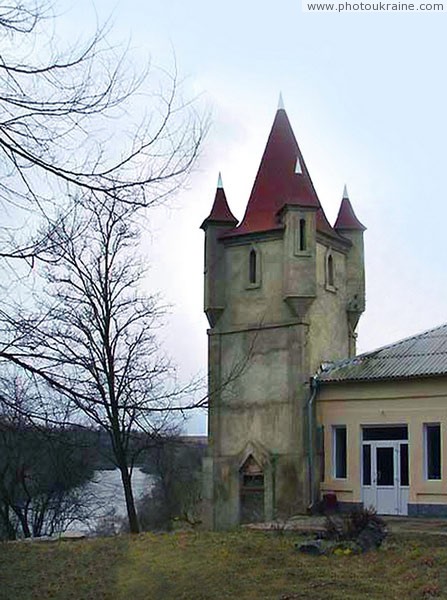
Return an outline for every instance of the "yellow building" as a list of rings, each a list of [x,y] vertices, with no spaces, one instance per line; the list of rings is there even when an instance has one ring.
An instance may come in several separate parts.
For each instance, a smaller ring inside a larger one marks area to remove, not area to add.
[[[444,441],[447,429],[447,324],[357,357],[329,365],[324,365],[321,373],[315,378],[317,423],[322,429],[324,463],[321,467],[321,495],[334,493],[341,506],[359,505],[374,506],[380,514],[408,515],[447,516],[447,445]]]

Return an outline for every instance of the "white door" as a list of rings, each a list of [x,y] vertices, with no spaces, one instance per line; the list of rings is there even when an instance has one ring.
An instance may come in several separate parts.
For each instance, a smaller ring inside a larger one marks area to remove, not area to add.
[[[408,511],[408,443],[403,441],[372,441],[363,443],[363,449],[362,498],[364,506],[373,506],[379,514],[400,515],[406,515]]]
[[[373,473],[377,499],[376,504],[376,509],[379,514],[399,514],[398,507],[398,452],[396,443],[382,442],[376,442],[374,446],[372,454],[373,462]]]

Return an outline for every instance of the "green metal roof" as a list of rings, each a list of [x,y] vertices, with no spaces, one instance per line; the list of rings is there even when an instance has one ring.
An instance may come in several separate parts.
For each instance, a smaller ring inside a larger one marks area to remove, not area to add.
[[[435,328],[367,353],[342,361],[326,365],[319,378],[322,383],[330,382],[357,381],[391,379],[413,377],[422,377],[447,375],[447,323]]]

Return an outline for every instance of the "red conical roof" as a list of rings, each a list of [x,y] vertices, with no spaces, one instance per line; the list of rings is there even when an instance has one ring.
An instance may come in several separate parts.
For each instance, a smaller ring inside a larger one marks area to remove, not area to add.
[[[241,234],[271,230],[280,227],[278,220],[278,212],[284,205],[289,204],[306,207],[313,207],[317,209],[317,229],[328,234],[338,236],[327,220],[318,198],[286,113],[283,108],[278,108],[273,124],[243,219],[239,226],[225,235],[231,236]]]
[[[229,207],[223,187],[220,173],[219,175],[218,184],[213,205],[209,216],[202,222],[201,228],[203,229],[206,224],[211,221],[236,225],[238,221],[231,211]]]
[[[334,227],[337,230],[356,230],[365,231],[366,227],[357,219],[346,191],[342,200],[337,218]]]

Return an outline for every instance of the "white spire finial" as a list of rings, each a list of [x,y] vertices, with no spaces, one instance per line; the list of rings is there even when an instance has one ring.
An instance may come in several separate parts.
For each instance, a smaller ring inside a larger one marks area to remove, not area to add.
[[[281,91],[279,95],[278,106],[278,110],[285,110],[284,102],[283,99]]]
[[[218,177],[217,188],[223,189],[223,184],[222,179],[221,172],[219,172]]]
[[[343,193],[343,199],[349,199],[349,197],[347,187],[345,183]]]

